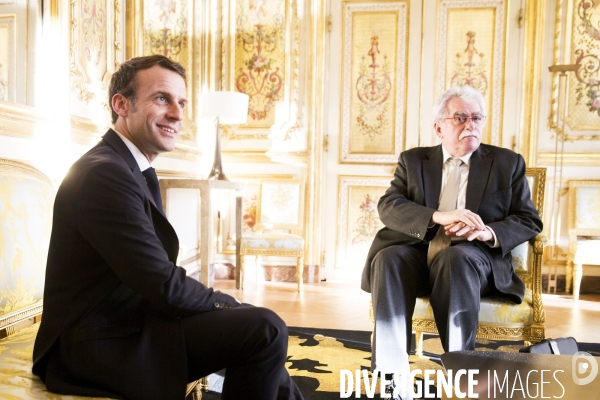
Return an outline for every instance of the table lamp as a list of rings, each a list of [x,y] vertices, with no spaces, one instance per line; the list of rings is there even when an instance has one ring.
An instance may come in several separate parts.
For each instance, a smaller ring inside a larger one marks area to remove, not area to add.
[[[200,117],[215,117],[216,131],[215,154],[212,169],[207,179],[220,180],[229,181],[223,172],[221,161],[221,150],[220,141],[221,137],[220,130],[220,124],[224,124],[229,125],[246,123],[247,119],[249,100],[248,94],[232,91],[216,91],[203,94],[201,98],[201,104]]]

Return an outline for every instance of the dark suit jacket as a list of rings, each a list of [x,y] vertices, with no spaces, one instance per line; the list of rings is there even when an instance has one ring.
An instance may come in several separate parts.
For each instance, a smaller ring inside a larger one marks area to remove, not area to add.
[[[500,248],[491,248],[488,244],[478,241],[474,241],[491,259],[495,288],[517,303],[522,302],[525,286],[514,272],[510,250],[537,235],[542,229],[542,223],[532,201],[526,177],[525,163],[521,156],[509,150],[489,145],[482,144],[471,156],[468,179],[465,208],[477,213],[486,225],[493,229],[500,243]],[[437,210],[441,187],[443,156],[442,147],[438,146],[415,148],[402,153],[391,186],[379,200],[378,207],[380,218],[385,226],[377,233],[368,254],[362,277],[361,289],[371,292],[371,262],[379,251],[391,245],[424,245],[433,238],[437,227],[427,230],[432,214]]]
[[[176,233],[163,214],[156,207],[144,178],[132,154],[115,132],[110,129],[100,142],[74,164],[60,186],[55,202],[52,232],[47,264],[44,298],[44,313],[33,351],[33,372],[41,377],[51,391],[80,395],[151,399],[184,399],[187,380],[186,353],[180,318],[215,309],[232,298],[207,288],[196,280],[187,277],[185,269],[174,266],[179,247]]]

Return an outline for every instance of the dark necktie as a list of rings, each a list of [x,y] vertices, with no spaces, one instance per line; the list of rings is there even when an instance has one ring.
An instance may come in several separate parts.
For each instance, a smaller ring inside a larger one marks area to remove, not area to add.
[[[442,193],[438,209],[440,211],[452,211],[456,209],[459,189],[460,177],[460,166],[463,162],[458,158],[452,158],[448,160],[449,168],[448,179]],[[439,253],[450,245],[451,240],[450,236],[446,235],[444,227],[440,226],[435,236],[430,242],[428,251],[427,264],[430,268],[432,262]]]
[[[158,179],[154,168],[150,167],[142,172],[145,178],[150,191],[153,197],[155,204],[160,211],[164,213],[160,192],[160,188]]]

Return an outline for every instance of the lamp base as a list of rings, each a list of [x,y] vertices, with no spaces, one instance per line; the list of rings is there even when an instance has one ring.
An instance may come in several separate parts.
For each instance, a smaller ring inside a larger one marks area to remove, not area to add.
[[[207,176],[207,180],[220,180],[229,181],[229,179],[224,175],[221,160],[221,149],[220,140],[221,138],[219,124],[219,120],[217,116],[216,121],[216,132],[215,153],[213,165],[208,177]]]
[[[212,170],[207,178],[207,180],[218,180],[229,181],[229,180],[223,172],[222,169],[216,166],[213,166]]]

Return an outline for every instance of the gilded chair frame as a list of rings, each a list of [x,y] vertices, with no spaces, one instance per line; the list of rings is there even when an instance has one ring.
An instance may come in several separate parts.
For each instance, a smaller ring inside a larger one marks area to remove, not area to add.
[[[265,179],[260,181],[256,209],[256,224],[254,229],[258,234],[262,233],[263,229],[274,229],[289,230],[297,236],[302,227],[303,209],[302,207],[304,194],[304,181],[297,179]],[[277,183],[298,185],[299,189],[299,193],[297,215],[297,221],[293,223],[275,222],[262,222],[264,214],[262,210],[263,200],[263,186],[270,183]],[[246,247],[242,245],[240,249],[240,285],[243,290],[245,278],[245,256],[255,256],[256,260],[257,274],[260,268],[260,261],[262,256],[271,256],[292,257],[296,258],[297,291],[301,293],[303,285],[304,255],[304,248],[298,249],[255,249]]]
[[[573,297],[576,301],[579,297],[580,285],[583,273],[583,264],[600,265],[600,255],[593,257],[586,257],[583,259],[577,257],[577,246],[578,238],[583,237],[595,237],[597,242],[600,235],[600,227],[596,228],[584,228],[578,227],[577,216],[577,188],[596,188],[600,189],[600,180],[569,180],[568,214],[568,221],[569,243],[568,258],[566,270],[566,291],[569,292],[572,286]]]

